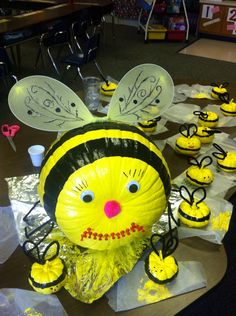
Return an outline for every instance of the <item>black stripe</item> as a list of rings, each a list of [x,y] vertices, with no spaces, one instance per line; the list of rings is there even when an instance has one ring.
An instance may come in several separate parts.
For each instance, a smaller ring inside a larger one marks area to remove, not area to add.
[[[101,122],[91,123],[79,128],[73,129],[67,132],[63,135],[61,137],[49,150],[46,154],[42,164],[42,165],[41,169],[46,163],[49,158],[64,142],[78,135],[81,135],[91,131],[102,130],[102,129],[106,130],[115,129],[123,131],[130,131],[140,135],[147,139],[156,146],[154,142],[142,131],[136,127],[135,126],[122,123],[111,122],[107,121],[108,122]]]
[[[235,111],[228,111],[224,109],[221,108],[222,112],[226,113],[227,114],[235,115],[236,113]]]
[[[215,122],[219,121],[219,118],[217,118],[213,120],[207,119],[205,119],[201,117],[199,119],[204,122],[207,122],[212,123],[210,122]]]
[[[64,266],[62,273],[59,277],[59,278],[54,281],[46,283],[40,283],[36,282],[32,276],[30,275],[29,274],[29,279],[30,279],[34,287],[43,289],[53,287],[51,286],[55,286],[60,283],[65,279],[66,275],[66,267]]]
[[[200,218],[201,217],[196,218],[198,217],[194,217],[187,214],[180,208],[179,207],[178,213],[179,211],[180,215],[190,221],[197,222],[203,222],[209,220],[210,216],[210,212],[209,214],[205,216]]]
[[[201,182],[196,179],[194,179],[191,177],[190,177],[188,173],[186,173],[186,177],[190,179],[188,180],[190,180],[195,183],[201,185],[208,185],[212,182],[208,183],[210,182]]]
[[[234,167],[227,166],[223,165],[218,162],[217,161],[218,166],[223,169],[230,170],[236,170],[236,166]]]
[[[145,128],[151,128],[157,126],[157,122],[155,121],[151,122],[148,122],[146,125],[144,122],[144,124],[140,122],[138,124],[140,127]]]
[[[74,172],[80,168],[95,161],[104,157],[111,157],[115,156],[136,158],[141,160],[152,166],[159,174],[164,186],[166,196],[168,197],[170,193],[170,178],[166,168],[161,158],[159,157],[147,147],[138,141],[132,139],[106,138],[91,140],[85,143],[79,145],[71,149],[63,156],[59,160],[52,169],[46,179],[45,183],[44,206],[49,216],[55,220],[55,210],[58,196],[69,176]]]

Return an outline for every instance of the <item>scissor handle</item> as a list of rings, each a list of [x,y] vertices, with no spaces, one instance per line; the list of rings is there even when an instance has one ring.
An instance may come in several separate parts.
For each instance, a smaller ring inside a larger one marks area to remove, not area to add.
[[[3,124],[1,127],[2,134],[7,137],[14,137],[16,133],[20,130],[20,126],[18,125],[13,125]]]

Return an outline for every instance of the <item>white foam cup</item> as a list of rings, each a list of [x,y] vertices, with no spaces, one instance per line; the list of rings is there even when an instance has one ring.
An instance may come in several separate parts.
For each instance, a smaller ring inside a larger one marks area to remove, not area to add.
[[[38,167],[40,167],[42,163],[44,155],[45,149],[45,147],[41,145],[34,145],[28,148],[28,152],[30,156],[33,166]]]

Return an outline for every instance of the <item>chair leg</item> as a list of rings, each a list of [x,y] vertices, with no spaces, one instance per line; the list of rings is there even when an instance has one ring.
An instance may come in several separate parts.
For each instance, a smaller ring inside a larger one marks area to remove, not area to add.
[[[58,68],[54,60],[50,51],[50,48],[47,48],[47,52],[50,59],[57,74],[60,76],[60,73]]]

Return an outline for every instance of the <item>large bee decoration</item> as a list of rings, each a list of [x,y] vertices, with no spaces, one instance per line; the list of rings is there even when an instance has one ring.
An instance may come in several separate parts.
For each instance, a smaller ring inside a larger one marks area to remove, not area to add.
[[[192,191],[192,194],[185,186],[181,186],[179,189],[180,195],[181,196],[183,200],[180,205],[178,211],[178,215],[181,222],[186,225],[190,227],[199,228],[206,226],[209,222],[211,213],[209,207],[203,201],[205,200],[206,196],[206,191],[204,187],[200,187]],[[202,194],[201,200],[195,197],[197,192],[201,192]]]
[[[217,157],[217,166],[222,170],[225,172],[235,172],[236,170],[236,153],[234,152],[229,152],[225,151],[222,147],[215,143],[213,143],[213,146],[219,151],[217,152],[213,152],[212,154],[216,159]]]
[[[38,129],[50,131],[67,131],[51,145],[44,159],[40,174],[38,191],[41,203],[52,220],[56,222],[61,230],[67,237],[72,242],[83,247],[97,250],[112,249],[129,243],[136,238],[140,238],[150,233],[152,224],[158,220],[166,208],[171,186],[169,169],[161,152],[151,140],[135,125],[139,122],[147,121],[156,117],[165,111],[172,102],[174,93],[174,87],[172,79],[164,69],[156,65],[150,64],[143,64],[132,69],[122,78],[110,101],[107,117],[96,117],[92,115],[79,97],[69,88],[55,79],[43,76],[31,76],[18,81],[9,92],[9,106],[16,117],[26,124]]]

